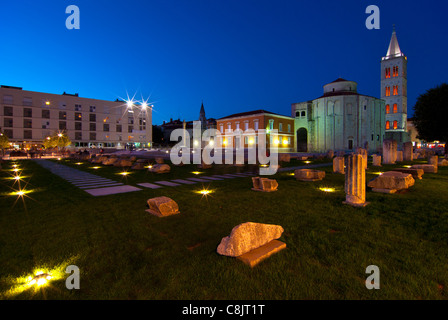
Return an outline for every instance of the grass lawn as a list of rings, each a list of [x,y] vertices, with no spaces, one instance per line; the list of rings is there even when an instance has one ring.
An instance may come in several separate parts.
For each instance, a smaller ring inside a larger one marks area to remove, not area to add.
[[[13,188],[17,189],[19,183],[11,179],[13,162],[4,162],[0,176],[0,299],[193,299],[289,300],[296,299],[448,299],[448,167],[439,167],[439,174],[427,174],[405,193],[381,194],[367,191],[368,207],[356,208],[342,204],[345,199],[343,174],[332,174],[332,167],[323,167],[327,175],[321,182],[298,182],[288,171],[274,175],[280,189],[272,194],[252,191],[251,177],[173,187],[166,187],[100,197],[93,197],[30,160],[15,162],[22,171],[22,186],[35,191],[22,197],[8,195]],[[287,248],[265,260],[252,269],[236,259],[217,254],[216,249],[222,238],[229,235],[234,226],[247,221],[281,225],[285,230],[280,240],[287,244]],[[122,169],[86,164],[76,165],[76,161],[62,159],[62,164],[135,186],[139,183],[193,177],[197,166],[172,167],[172,173],[158,175],[142,171],[134,171],[126,177],[119,175]],[[145,212],[147,199],[166,195],[178,203],[181,214],[159,219]],[[36,270],[49,272],[54,276],[49,285],[38,289],[24,285]],[[366,268],[376,264],[380,270],[381,290],[369,290],[365,288]],[[65,288],[66,268],[75,264],[80,270],[80,290],[69,290]],[[222,166],[204,170],[206,175],[245,170],[237,167]],[[368,167],[366,181],[374,178],[378,170],[389,171],[395,166],[384,166],[380,168]],[[194,192],[204,187],[215,191],[206,198]],[[337,191],[332,193],[321,192],[318,187],[333,187]],[[288,165],[302,165],[301,160]]]

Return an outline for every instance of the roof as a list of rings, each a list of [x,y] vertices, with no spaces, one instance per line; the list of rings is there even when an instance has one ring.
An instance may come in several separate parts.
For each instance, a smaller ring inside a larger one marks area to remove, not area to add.
[[[259,114],[270,114],[284,117],[284,115],[277,114],[272,112],[260,109],[260,110],[249,111],[249,112],[238,113],[223,117],[218,119],[219,120],[227,119],[232,118],[248,116]]]
[[[329,83],[329,84],[333,83],[342,82],[350,81],[342,78],[339,78],[337,79],[336,80]]]
[[[394,27],[391,38],[387,53],[385,58],[391,58],[404,56],[399,46],[396,34],[395,27]]]

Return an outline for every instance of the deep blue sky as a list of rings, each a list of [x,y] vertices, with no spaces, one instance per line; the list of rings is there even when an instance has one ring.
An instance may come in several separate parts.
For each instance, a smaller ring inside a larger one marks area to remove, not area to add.
[[[208,117],[218,118],[234,113],[260,109],[290,115],[291,103],[314,99],[322,94],[322,86],[340,77],[357,81],[359,93],[380,97],[380,59],[386,54],[394,23],[401,49],[408,57],[408,107],[411,111],[419,94],[447,80],[448,26],[448,5],[446,1],[434,0],[421,1],[309,0],[139,0],[116,1],[108,0],[32,0],[1,1],[0,35],[0,84],[22,87],[26,90],[54,93],[78,93],[82,97],[110,100],[136,94],[135,99],[145,98],[154,103],[153,124],[160,124],[163,120],[176,119],[197,120],[202,99]],[[379,6],[381,13],[381,30],[369,30],[365,27],[366,7],[372,4]],[[65,8],[72,4],[78,5],[81,13],[81,30],[67,30]]]

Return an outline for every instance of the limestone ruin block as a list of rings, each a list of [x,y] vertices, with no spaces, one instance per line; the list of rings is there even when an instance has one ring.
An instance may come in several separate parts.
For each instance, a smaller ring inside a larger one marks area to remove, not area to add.
[[[384,140],[383,143],[383,164],[395,164],[395,163],[397,159],[397,141],[393,140]]]
[[[404,173],[410,174],[413,176],[414,180],[418,179],[422,179],[423,173],[424,175],[424,170],[422,169],[404,168],[396,168],[392,170]]]
[[[155,164],[148,168],[149,173],[150,172],[157,173],[165,173],[170,172],[170,166],[167,164]]]
[[[291,158],[289,154],[285,153],[279,153],[278,156],[278,161],[281,162],[287,162],[289,163]]]
[[[446,159],[440,159],[438,163],[438,166],[448,166],[448,160]]]
[[[112,164],[116,167],[131,167],[133,164],[133,162],[128,159],[119,159]]]
[[[377,192],[392,193],[396,192],[398,190],[407,189],[414,185],[415,181],[411,174],[395,171],[390,171],[382,174],[368,182],[368,187],[371,187],[373,191]]]
[[[278,185],[277,181],[273,179],[264,178],[256,177],[252,177],[253,186],[252,190],[257,191],[270,192],[277,191]]]
[[[399,162],[403,162],[403,151],[397,151],[397,157],[396,161]]]
[[[373,154],[375,155],[372,155],[373,166],[381,166],[381,158],[383,158],[379,155]]]
[[[102,164],[107,166],[112,165],[117,161],[119,160],[118,157],[114,156],[112,156],[108,158],[104,160],[103,160]]]
[[[353,154],[346,157],[345,190],[346,195],[346,199],[343,203],[358,207],[362,207],[368,204],[365,200],[365,170],[363,156],[360,154]]]
[[[240,256],[250,251],[258,248],[276,239],[280,238],[284,230],[281,226],[277,225],[256,223],[252,222],[247,222],[236,226],[232,230],[230,235],[222,239],[217,249],[217,253],[227,256],[234,257]]]
[[[178,205],[175,201],[168,197],[162,196],[163,197],[158,197],[150,199],[147,202],[149,209],[147,210],[146,211],[154,215],[159,217],[163,217],[172,215],[177,214],[179,213],[179,209]]]
[[[413,161],[413,147],[412,142],[407,142],[403,143],[403,161]]]
[[[297,180],[304,181],[319,181],[325,178],[325,171],[310,169],[298,169],[294,171],[294,175]]]
[[[345,170],[344,169],[345,165],[344,161],[344,157],[334,157],[333,160],[333,171],[334,173],[338,173],[345,174]]]
[[[438,169],[438,167],[433,166],[435,165],[427,164],[422,164],[420,165],[413,165],[412,164],[411,169],[420,169],[424,170],[425,173],[437,173]]]

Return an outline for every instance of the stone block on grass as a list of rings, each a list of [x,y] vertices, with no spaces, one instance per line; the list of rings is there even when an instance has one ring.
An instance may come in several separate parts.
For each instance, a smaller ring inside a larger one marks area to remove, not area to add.
[[[325,171],[310,169],[298,169],[294,171],[294,175],[296,179],[296,180],[305,181],[319,181],[325,178]]]
[[[175,201],[168,197],[162,196],[163,197],[159,197],[153,198],[148,200],[147,203],[149,207],[146,211],[156,216],[161,217],[171,216],[172,215],[179,214],[179,209],[178,205]]]

